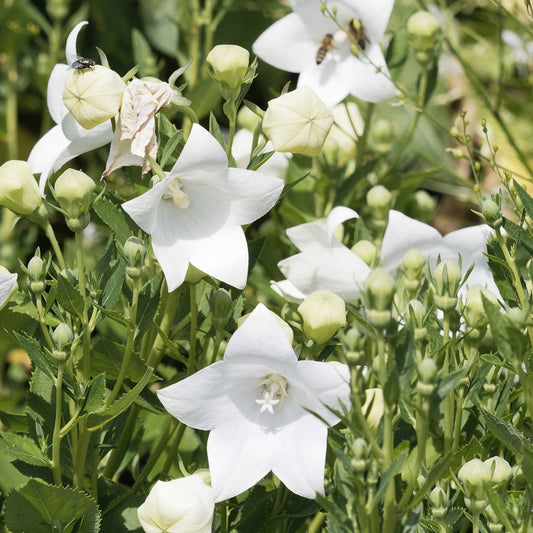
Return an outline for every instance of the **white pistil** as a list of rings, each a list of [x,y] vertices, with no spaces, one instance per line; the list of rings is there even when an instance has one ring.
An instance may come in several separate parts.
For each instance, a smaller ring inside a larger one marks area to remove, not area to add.
[[[185,192],[181,190],[182,184],[177,177],[169,182],[165,191],[162,198],[166,200],[172,200],[175,205],[180,209],[184,209],[188,208],[190,204],[190,200],[188,196]]]
[[[257,387],[262,386],[264,387],[261,399],[256,399],[255,401],[260,407],[260,413],[267,411],[271,414],[274,414],[274,406],[280,407],[284,397],[288,397],[287,388],[287,380],[279,374],[270,374],[262,381],[257,384]]]

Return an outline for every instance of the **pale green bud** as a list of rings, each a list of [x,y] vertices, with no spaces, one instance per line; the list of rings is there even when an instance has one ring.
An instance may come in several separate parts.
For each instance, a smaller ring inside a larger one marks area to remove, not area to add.
[[[92,178],[83,172],[72,169],[66,169],[57,179],[54,186],[56,197],[61,207],[67,214],[70,219],[78,219],[86,215],[89,211],[91,199],[91,194],[96,186]]]
[[[386,154],[390,152],[395,140],[395,127],[389,120],[383,119],[379,119],[372,127],[372,137],[374,148],[379,154]]]
[[[432,513],[435,517],[440,518],[445,516],[448,505],[448,498],[444,490],[441,487],[437,486],[429,493],[429,499],[433,508],[432,509]]]
[[[225,289],[219,288],[212,294],[211,299],[212,323],[216,329],[223,329],[229,318],[232,305],[232,300],[230,294]]]
[[[379,388],[372,388],[365,391],[365,402],[362,407],[362,411],[371,430],[377,432],[379,425],[384,413],[384,401],[383,390]]]
[[[435,298],[435,302],[438,308],[445,311],[449,311],[454,309],[457,303],[457,295],[462,276],[459,266],[454,262],[450,260],[446,260],[439,263],[435,268],[433,272],[433,277],[435,284],[436,293]]]
[[[125,241],[123,249],[124,255],[127,261],[129,266],[134,267],[140,267],[143,265],[147,250],[145,245],[142,240],[135,236],[131,236]]]
[[[498,202],[491,198],[485,198],[481,203],[482,212],[488,225],[494,229],[500,228],[503,222],[502,216],[501,206]]]
[[[284,94],[268,103],[268,107],[263,120],[263,130],[272,142],[275,150],[281,152],[288,152],[313,156],[318,155],[321,151],[334,120],[331,110],[325,106],[313,90],[305,85],[293,91]]]
[[[89,130],[117,115],[121,106],[122,98],[126,85],[119,75],[112,70],[101,65],[96,65],[90,68],[81,70],[75,69],[71,70],[66,80],[63,93],[63,102],[78,123],[84,128]]]
[[[211,77],[225,89],[237,89],[242,83],[248,69],[249,63],[249,51],[237,45],[216,45],[209,53],[206,58],[208,70]]]
[[[391,193],[382,185],[378,185],[371,188],[368,192],[366,198],[367,204],[371,211],[372,217],[381,220],[386,218],[390,208],[392,197]]]
[[[505,485],[511,478],[513,474],[512,468],[506,460],[498,456],[494,456],[484,461],[485,464],[489,467],[490,473],[490,481],[495,485]]]
[[[351,250],[367,264],[367,265],[372,266],[377,256],[378,251],[375,244],[367,240],[361,240],[352,246]]]
[[[414,212],[416,218],[424,222],[429,222],[433,219],[435,212],[437,200],[424,190],[418,190],[413,194],[412,201],[412,208]]]
[[[346,324],[346,310],[344,300],[337,295],[326,291],[316,291],[311,294],[299,305],[298,310],[303,320],[303,328],[305,333],[308,338],[319,344],[323,344],[333,337],[341,327]]]
[[[428,358],[424,358],[417,366],[417,370],[419,378],[423,383],[430,383],[434,382],[438,372],[438,368],[436,364],[433,360]]]
[[[434,47],[441,30],[439,20],[433,15],[426,11],[419,11],[411,16],[407,22],[407,30],[410,44],[415,52],[417,60],[424,65],[430,59],[431,55],[430,53]]]
[[[405,254],[403,258],[402,265],[403,271],[407,280],[411,281],[420,279],[423,269],[426,263],[425,258],[419,250],[415,249],[411,249]]]
[[[486,323],[486,313],[483,304],[482,295],[488,300],[498,307],[499,304],[497,298],[493,293],[476,284],[468,287],[463,315],[468,326],[483,327]]]
[[[239,129],[247,129],[253,132],[259,124],[261,120],[259,116],[246,106],[244,106],[237,112],[237,125]]]
[[[54,343],[54,346],[60,350],[63,350],[67,345],[71,344],[74,338],[72,331],[68,325],[64,323],[62,323],[57,326],[52,334],[52,339]]]
[[[376,268],[368,276],[364,285],[367,296],[367,304],[370,309],[374,309],[380,311],[388,311],[391,307],[395,291],[395,283],[393,278],[382,268]]]
[[[32,173],[32,168],[30,164],[25,161],[15,160],[9,160],[0,167],[0,205],[6,207],[17,214],[26,216],[34,213],[43,206],[42,198],[36,181]]]
[[[482,499],[483,495],[483,483],[491,481],[491,470],[489,465],[476,458],[467,462],[462,466],[457,475],[458,478],[461,482],[466,496],[471,499]]]
[[[46,264],[40,256],[35,256],[30,259],[27,266],[27,270],[29,275],[32,280],[42,280],[46,274]]]

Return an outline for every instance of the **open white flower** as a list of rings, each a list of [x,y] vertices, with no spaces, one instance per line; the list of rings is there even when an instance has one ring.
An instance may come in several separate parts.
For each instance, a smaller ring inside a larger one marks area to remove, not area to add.
[[[279,262],[278,266],[288,280],[273,283],[273,288],[292,301],[301,301],[308,295],[319,290],[325,290],[338,295],[346,301],[350,301],[359,297],[365,280],[371,270],[366,263],[337,239],[334,234],[336,228],[346,220],[357,218],[358,214],[350,208],[340,206],[333,209],[326,220],[303,224],[286,230],[290,239],[301,252]]]
[[[324,466],[327,442],[327,427],[339,421],[326,406],[340,410],[339,400],[348,405],[349,398],[349,372],[346,365],[333,362],[299,361],[283,331],[266,307],[260,303],[228,342],[223,361],[217,362],[189,377],[158,392],[158,397],[168,411],[180,421],[194,428],[210,431],[207,446],[210,474],[216,501],[224,500],[245,491],[271,471],[293,492],[307,498],[315,498],[317,493],[323,493]]]
[[[409,217],[398,211],[390,210],[388,224],[382,241],[381,260],[384,267],[390,274],[394,274],[401,263],[404,255],[411,249],[418,249],[428,260],[430,268],[434,268],[439,257],[443,260],[447,259],[458,261],[460,255],[462,266],[462,276],[473,265],[473,269],[460,292],[464,293],[468,287],[477,284],[487,289],[499,297],[499,292],[491,274],[485,254],[488,237],[493,232],[487,224],[473,226],[454,231],[442,236],[438,230],[431,226]]]
[[[330,11],[335,5],[338,24],[321,12],[321,2],[308,0],[290,0],[293,12],[276,22],[257,39],[253,46],[254,53],[269,64],[286,71],[300,73],[298,85],[306,85],[312,88],[326,105],[332,106],[340,102],[349,94],[370,102],[379,102],[395,95],[395,87],[391,81],[380,45],[394,4],[394,0],[329,0],[324,3]],[[325,56],[320,60],[325,51]]]
[[[4,267],[0,265],[0,309],[4,306],[10,297],[17,289],[17,274],[11,273]]]
[[[154,485],[144,503],[139,507],[137,512],[140,523],[146,533],[211,533],[214,508],[214,502],[212,489],[204,481],[200,475],[191,475],[186,477],[165,482],[159,481]]]
[[[105,145],[110,142],[113,134],[110,120],[89,130],[82,127],[67,109],[63,102],[63,91],[67,77],[72,71],[71,65],[78,57],[76,51],[76,40],[80,31],[88,22],[84,21],[76,25],[67,38],[66,49],[66,57],[69,64],[55,64],[49,79],[47,89],[47,103],[50,114],[56,125],[41,138],[34,146],[28,158],[28,162],[32,165],[33,173],[40,174],[40,191],[44,194],[47,179],[67,162],[80,155]]]
[[[126,166],[142,166],[142,176],[146,174],[150,168],[147,157],[149,156],[156,160],[158,146],[157,141],[155,115],[162,107],[168,106],[175,92],[167,82],[134,79],[128,85],[123,95],[121,108],[116,130],[111,143],[110,152],[102,178],[106,177],[117,169]]]
[[[166,278],[170,292],[183,283],[189,263],[201,271],[237,288],[244,288],[247,279],[248,259],[247,243],[241,225],[250,224],[268,212],[274,205],[282,191],[283,183],[281,179],[258,172],[228,167],[228,162],[225,152],[216,140],[207,130],[195,124],[180,156],[167,176],[146,193],[123,204],[123,208],[140,227],[152,236],[152,246]]]

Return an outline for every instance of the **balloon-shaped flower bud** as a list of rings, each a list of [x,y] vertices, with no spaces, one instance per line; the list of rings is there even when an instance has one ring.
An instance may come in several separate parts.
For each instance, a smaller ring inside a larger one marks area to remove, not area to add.
[[[232,305],[232,299],[228,291],[219,287],[212,295],[211,298],[212,324],[217,329],[223,329],[227,323],[229,318]]]
[[[417,384],[417,392],[424,397],[429,397],[434,392],[435,386],[434,382],[437,376],[438,369],[436,363],[432,359],[424,358],[417,366],[417,370],[419,381]]]
[[[195,474],[190,476],[165,482],[159,481],[154,485],[144,503],[138,508],[137,512],[140,523],[146,533],[160,533],[164,532],[181,533],[211,533],[214,509],[214,499],[211,487],[205,484],[201,476]]]
[[[208,71],[210,75],[219,85],[223,96],[227,99],[232,96],[232,92],[239,88],[243,82],[249,66],[249,53],[246,49],[236,45],[216,45],[209,53],[206,58]],[[233,96],[239,95],[237,91]]]
[[[435,213],[436,203],[436,199],[432,196],[425,190],[418,190],[413,194],[412,201],[411,205],[416,219],[420,220],[423,222],[429,223],[433,218]]]
[[[501,198],[497,199],[489,198],[485,198],[481,203],[482,212],[488,225],[494,229],[500,228],[503,222],[501,208]]]
[[[436,306],[443,311],[451,311],[456,307],[457,301],[457,295],[462,277],[461,270],[457,264],[451,260],[446,260],[439,263],[435,268],[433,272],[433,277],[436,291],[435,300]]]
[[[466,295],[466,299],[465,306],[463,310],[463,316],[466,322],[469,327],[483,328],[486,324],[486,312],[483,303],[482,295],[484,297],[496,306],[499,306],[497,298],[493,293],[476,284],[469,286]]]
[[[498,456],[492,456],[483,462],[488,465],[491,474],[490,479],[493,485],[498,486],[502,486],[508,483],[511,478],[512,478],[513,472],[512,468],[506,460]]]
[[[126,85],[119,75],[114,71],[101,65],[97,65],[84,69],[72,69],[66,80],[63,93],[63,101],[66,107],[82,127],[89,130],[117,115],[119,110]]]
[[[431,57],[431,52],[435,45],[441,29],[438,19],[433,15],[426,11],[418,11],[409,18],[407,22],[407,31],[410,44],[414,51],[417,59],[422,64],[426,64]]]
[[[145,245],[143,241],[139,238],[134,236],[130,236],[126,241],[123,248],[124,255],[127,261],[129,266],[134,267],[139,267],[143,265],[147,250]]]
[[[346,324],[346,312],[345,303],[343,299],[337,295],[326,291],[316,291],[311,294],[299,305],[298,310],[303,320],[303,328],[305,333],[308,338],[319,344],[323,344],[333,337],[341,327]]]
[[[414,335],[415,341],[420,341],[424,339],[427,334],[427,330],[425,326],[425,322],[427,313],[427,309],[425,305],[418,300],[414,299],[410,300],[407,307],[409,320],[413,322]]]
[[[52,334],[52,340],[54,344],[54,348],[52,352],[55,359],[59,362],[64,362],[68,357],[70,352],[65,349],[72,343],[74,337],[72,331],[68,325],[64,323],[60,323],[56,328]]]
[[[313,156],[318,155],[321,151],[334,120],[331,110],[325,106],[311,88],[304,86],[290,92],[286,93],[275,99],[270,101],[263,120],[263,129],[265,133],[271,140],[276,151],[283,152],[288,152]]]
[[[429,495],[429,499],[431,503],[432,507],[431,511],[433,516],[437,518],[444,518],[447,510],[448,504],[448,497],[442,488],[436,485]]]
[[[408,281],[412,281],[419,280],[426,262],[425,258],[419,250],[415,249],[410,249],[404,256],[402,262],[402,268],[406,278]]]
[[[25,216],[31,215],[41,211],[44,208],[38,185],[32,173],[32,168],[30,164],[25,161],[15,160],[9,160],[0,167],[0,205],[6,207],[17,214]]]
[[[372,127],[372,140],[374,149],[380,154],[386,154],[390,152],[395,140],[395,129],[393,124],[389,120],[383,119],[379,119]]]
[[[70,168],[65,171],[57,178],[54,188],[57,199],[61,207],[71,219],[77,219],[89,212],[91,200],[91,195],[96,186],[94,180],[82,171],[75,170]]]
[[[465,502],[472,511],[480,512],[486,507],[487,503],[484,498],[484,493],[483,484],[491,481],[491,470],[489,465],[476,458],[465,463],[458,472],[457,476],[462,484],[465,495]]]
[[[386,219],[390,208],[392,197],[391,193],[382,185],[378,185],[371,188],[368,192],[366,198],[369,209],[373,219],[382,220]]]
[[[366,240],[361,240],[352,246],[351,250],[367,264],[367,265],[372,266],[377,256],[378,251],[376,245],[370,241]]]
[[[387,326],[392,316],[391,307],[395,292],[395,283],[392,277],[381,267],[372,271],[368,276],[364,284],[366,296],[366,315],[370,322],[377,328],[383,328]]]
[[[45,290],[46,286],[45,278],[47,270],[47,266],[40,256],[36,255],[30,259],[26,268],[26,271],[28,275],[28,285],[30,290],[36,295],[40,295]]]
[[[362,407],[362,411],[371,430],[377,432],[381,420],[384,412],[384,401],[383,390],[379,388],[372,388],[365,391],[365,402]]]

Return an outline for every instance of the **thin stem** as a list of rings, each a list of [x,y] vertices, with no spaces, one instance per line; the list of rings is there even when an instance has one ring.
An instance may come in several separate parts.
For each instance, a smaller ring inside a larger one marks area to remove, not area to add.
[[[64,367],[64,362],[58,362],[58,367],[57,376],[55,380],[55,387],[56,391],[55,398],[55,417],[52,444],[52,471],[55,485],[62,485],[60,452],[61,438],[62,397],[62,391]]]
[[[52,349],[53,347],[53,342],[50,333],[46,324],[45,315],[42,303],[41,295],[36,296],[36,304],[38,316],[38,320],[44,337],[49,348]]]
[[[46,235],[51,244],[60,267],[63,270],[67,268],[66,265],[63,254],[56,237],[53,228],[49,222],[46,222],[44,229]]]
[[[326,518],[326,514],[320,511],[316,513],[307,530],[308,533],[316,533],[320,532],[324,523]]]
[[[18,76],[16,60],[13,54],[6,54],[6,109],[5,109],[7,156],[9,160],[18,158],[18,108],[17,85]]]
[[[197,324],[198,310],[196,299],[196,284],[190,284],[190,332],[189,361],[187,369],[187,375],[191,375],[194,371],[197,362],[196,359]]]
[[[453,391],[450,391],[444,399],[444,452],[446,453],[450,451],[452,445],[452,441],[454,422],[453,423],[454,413],[454,404]],[[442,373],[445,376],[449,374],[450,366],[450,339],[449,335],[450,331],[449,326],[449,317],[447,312],[445,311],[443,321],[443,339],[446,344]]]
[[[82,238],[82,231],[78,229],[75,233],[75,238],[76,244],[79,291],[83,302],[83,308],[81,320],[82,324],[82,344],[83,348],[81,358],[81,370],[84,384],[88,384],[90,377],[90,332],[88,328],[88,309],[86,283],[84,258]]]
[[[371,120],[375,107],[375,103],[368,103],[365,111],[363,131],[357,142],[356,161],[356,168],[360,168],[366,151],[367,142],[370,131],[371,124]],[[348,109],[346,111],[349,118],[350,116]]]

